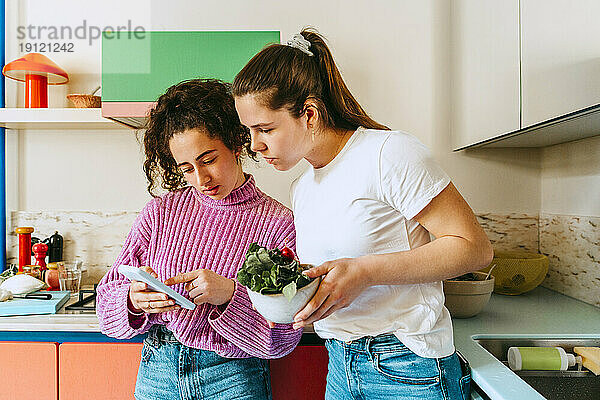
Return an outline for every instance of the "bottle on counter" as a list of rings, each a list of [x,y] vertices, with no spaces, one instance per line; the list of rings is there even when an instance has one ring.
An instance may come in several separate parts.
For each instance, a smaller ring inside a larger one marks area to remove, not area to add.
[[[32,252],[31,243],[31,235],[34,231],[34,227],[19,227],[15,229],[19,239],[19,272],[23,272],[23,267],[26,265],[31,265],[31,250]]]
[[[577,363],[581,365],[581,357],[570,354],[560,347],[510,347],[508,350],[508,360],[509,366],[513,371],[528,370],[549,370],[564,371],[573,366]]]
[[[47,269],[45,260],[47,251],[48,251],[48,246],[44,243],[38,243],[34,245],[33,245],[32,249],[34,253],[36,261],[36,265],[38,265],[41,271],[45,270]]]
[[[59,273],[58,271],[60,262],[50,262],[47,266],[47,270],[43,271],[42,275],[40,279],[44,281],[48,285],[49,289],[48,290],[60,290],[59,277]]]
[[[53,235],[43,241],[48,245],[48,263],[57,262],[63,260],[63,237],[56,230]]]

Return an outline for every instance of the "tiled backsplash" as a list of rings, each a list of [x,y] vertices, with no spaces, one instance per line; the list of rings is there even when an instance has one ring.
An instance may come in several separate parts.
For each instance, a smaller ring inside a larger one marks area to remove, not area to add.
[[[501,250],[521,250],[535,252],[540,251],[548,256],[550,260],[549,272],[543,286],[600,307],[600,217],[588,217],[542,214],[542,216],[522,214],[499,214],[485,213],[478,215],[478,220],[487,233],[495,248]],[[18,244],[14,228],[18,226],[33,226],[36,230],[33,235],[42,238],[49,237],[56,229],[64,236],[64,260],[82,260],[88,271],[84,279],[84,283],[98,282],[116,258],[138,212],[13,212],[11,216],[8,248],[9,262],[16,263],[17,248]]]
[[[546,279],[543,284],[544,286],[594,305],[600,307],[600,217],[590,217],[543,214],[540,217],[540,251],[548,256],[550,261],[549,271]]]
[[[478,219],[496,249],[501,250],[520,250],[540,252],[549,257],[549,271],[542,286],[549,288],[596,306],[600,307],[600,217],[576,216],[543,214],[539,216],[519,214],[500,215],[496,214],[479,214]]]
[[[82,277],[83,284],[97,283],[107,271],[109,266],[114,262],[138,213],[134,212],[57,212],[11,212],[7,249],[10,263],[17,263],[18,247],[18,240],[14,229],[19,226],[32,226],[35,230],[32,235],[41,239],[47,238],[57,230],[64,238],[64,247],[63,258],[68,261],[76,261],[81,260],[88,271]]]
[[[486,213],[477,215],[478,221],[487,234],[495,249],[500,250],[509,251],[516,250],[534,252],[538,252],[538,217],[525,214],[509,214],[503,215]]]

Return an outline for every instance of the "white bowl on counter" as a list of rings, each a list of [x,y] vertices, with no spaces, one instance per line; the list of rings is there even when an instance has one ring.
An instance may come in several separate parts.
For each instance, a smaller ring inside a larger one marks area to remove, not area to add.
[[[307,285],[297,290],[296,294],[289,300],[282,294],[261,294],[248,289],[247,292],[252,303],[258,312],[269,321],[276,323],[292,323],[295,315],[308,303],[318,289],[321,277],[317,277]]]

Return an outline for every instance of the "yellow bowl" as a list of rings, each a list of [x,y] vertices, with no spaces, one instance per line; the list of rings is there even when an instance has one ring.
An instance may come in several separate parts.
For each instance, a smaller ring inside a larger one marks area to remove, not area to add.
[[[488,272],[493,265],[496,265],[491,274],[495,277],[495,281],[494,292],[499,294],[512,295],[518,295],[529,291],[540,285],[545,278],[548,271],[549,261],[547,257],[542,254],[519,251],[495,251],[494,258],[490,265],[481,271]]]

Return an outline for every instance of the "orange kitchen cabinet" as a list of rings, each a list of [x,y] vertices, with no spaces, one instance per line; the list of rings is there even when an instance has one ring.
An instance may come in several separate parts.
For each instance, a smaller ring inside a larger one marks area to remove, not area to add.
[[[1,399],[20,399],[24,400],[35,399],[58,399],[57,343],[37,342],[0,342],[0,383],[1,381],[0,395]]]
[[[142,343],[62,343],[59,347],[59,399],[64,400],[94,399],[109,400],[113,399],[118,400],[132,399],[141,355]]]
[[[273,400],[291,400],[324,399],[325,395],[326,381],[326,377],[328,369],[328,355],[325,346],[301,346],[296,347],[293,352],[283,358],[270,361],[271,379],[271,383],[273,395]]]

